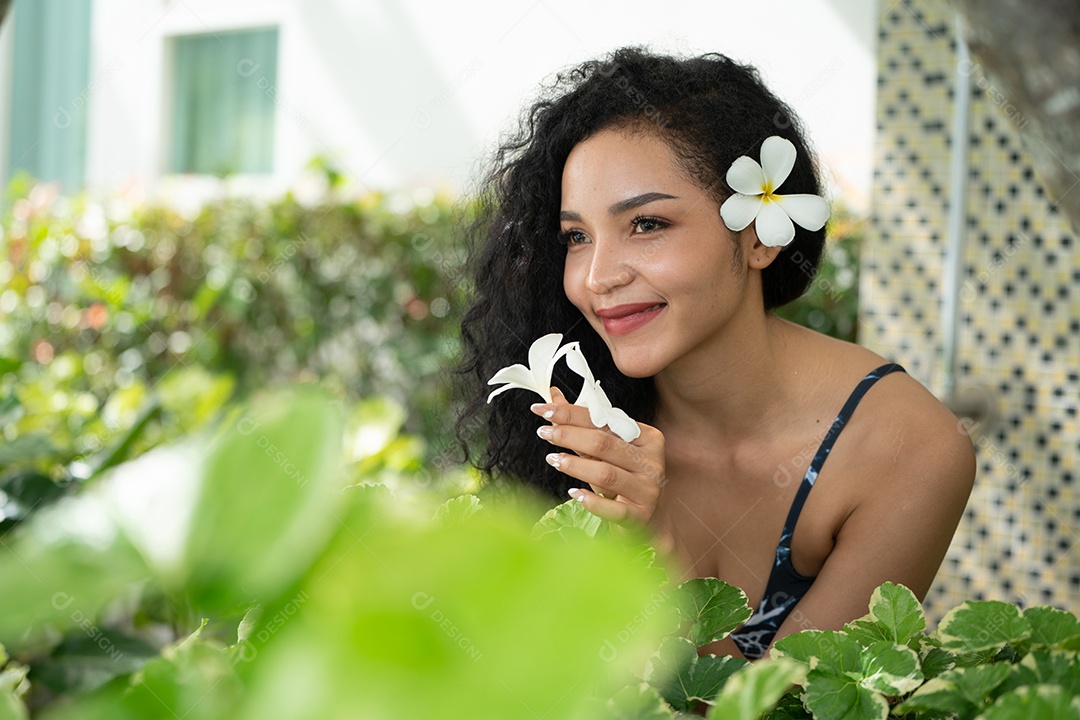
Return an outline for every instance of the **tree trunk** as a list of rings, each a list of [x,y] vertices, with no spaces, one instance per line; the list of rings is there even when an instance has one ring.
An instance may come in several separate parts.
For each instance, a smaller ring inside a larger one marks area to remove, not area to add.
[[[1049,197],[1070,219],[1075,233],[1080,231],[1080,1],[1069,0],[949,0],[962,18],[973,61],[970,73],[973,81],[1016,125],[1033,159],[1035,170]]]

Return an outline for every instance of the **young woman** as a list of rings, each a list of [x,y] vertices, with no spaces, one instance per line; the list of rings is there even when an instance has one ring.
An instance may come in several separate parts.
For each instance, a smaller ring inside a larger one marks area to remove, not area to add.
[[[778,319],[770,311],[799,297],[812,284],[824,243],[822,192],[811,153],[794,113],[763,86],[755,71],[716,53],[683,60],[628,47],[562,74],[525,115],[521,129],[498,150],[481,192],[473,261],[475,294],[461,326],[468,402],[458,420],[458,436],[468,454],[468,429],[479,419],[487,437],[477,465],[492,476],[517,479],[562,501],[569,490],[590,512],[619,524],[644,524],[683,572],[675,581],[712,576],[743,589],[756,613],[744,627],[700,651],[760,658],[777,638],[806,628],[835,629],[865,614],[872,591],[885,580],[905,584],[923,599],[942,561],[972,488],[975,468],[973,446],[955,417],[900,366],[868,350]],[[591,423],[588,410],[570,403],[559,389],[575,394],[581,379],[557,365],[552,401],[527,412],[524,393],[504,393],[487,405],[488,381],[499,368],[522,361],[534,339],[553,331],[577,342],[611,401],[637,421],[642,434],[629,442]]]

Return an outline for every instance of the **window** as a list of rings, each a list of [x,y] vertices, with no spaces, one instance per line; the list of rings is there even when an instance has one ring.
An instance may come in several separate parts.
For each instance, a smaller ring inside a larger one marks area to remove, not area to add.
[[[11,19],[14,23],[14,58],[10,132],[7,158],[13,172],[24,171],[40,180],[60,183],[65,194],[80,191],[84,184],[87,136],[87,105],[91,94],[88,82],[91,0],[35,0],[15,3]]]
[[[222,176],[234,173],[267,173],[272,172],[278,29],[265,29],[178,37],[174,39],[171,144],[169,168],[173,172],[210,174]]]

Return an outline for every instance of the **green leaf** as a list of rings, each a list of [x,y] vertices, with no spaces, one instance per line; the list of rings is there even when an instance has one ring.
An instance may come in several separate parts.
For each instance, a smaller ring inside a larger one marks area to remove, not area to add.
[[[4,521],[0,526],[0,535],[3,535],[7,528],[27,518],[33,513],[41,510],[67,494],[68,488],[53,481],[51,477],[34,471],[16,473],[0,484],[0,517]]]
[[[20,700],[11,693],[3,692],[0,695],[0,720],[27,720],[29,714],[26,708]]]
[[[1006,689],[1012,689],[1025,685],[1058,685],[1076,695],[1080,695],[1080,657],[1075,653],[1057,650],[1036,649],[1027,654],[1021,661],[1012,667],[1012,674],[1001,686]]]
[[[1042,686],[1038,687],[1025,687],[1002,696],[985,712],[979,716],[979,720],[1028,720],[1034,718],[1041,720],[1080,720],[1080,698],[1057,686]]]
[[[437,524],[443,525],[463,522],[474,513],[483,508],[479,498],[475,495],[466,494],[448,499],[437,508],[434,514],[433,521]]]
[[[799,696],[799,693],[793,690],[784,695],[775,708],[770,711],[764,716],[764,720],[812,720],[812,715],[804,706]]]
[[[250,406],[240,420],[223,425],[205,463],[205,475],[193,517],[185,562],[190,576],[188,589],[202,607],[232,610],[271,595],[298,578],[338,526],[334,507],[340,504],[342,428],[340,416],[328,397],[307,387],[292,391],[262,397]]]
[[[975,705],[965,698],[953,682],[938,677],[927,681],[910,696],[898,705],[894,711],[898,716],[913,713],[926,713],[932,716],[938,713],[954,715],[961,719],[972,718],[977,709]]]
[[[667,588],[670,586],[670,579],[666,570],[662,564],[658,562],[656,549],[652,546],[646,543],[640,546],[640,552],[635,558],[634,563],[643,569],[646,574],[654,577],[658,587]]]
[[[852,621],[844,625],[843,631],[851,638],[854,639],[864,646],[868,646],[877,642],[890,639],[890,633],[884,628],[874,621],[867,615],[862,618]]]
[[[937,636],[941,639],[943,648],[965,652],[975,652],[992,649],[996,650],[1007,644],[1020,642],[1028,638],[1031,632],[1031,626],[1015,605],[997,601],[968,601],[948,612],[942,620],[937,631]]]
[[[590,538],[578,531],[545,543],[530,538],[536,507],[521,518],[515,510],[475,513],[468,522],[449,526],[417,523],[407,508],[377,505],[364,499],[344,516],[340,532],[301,582],[306,600],[290,615],[268,608],[251,641],[259,656],[250,666],[249,704],[229,720],[324,718],[426,717],[434,711],[439,717],[501,720],[522,717],[584,717],[571,714],[597,686],[614,694],[634,667],[641,667],[660,642],[657,627],[659,612],[643,617],[643,609],[658,589],[632,562],[639,549],[611,538]]]
[[[889,696],[907,694],[922,684],[924,678],[920,668],[918,655],[908,647],[883,640],[863,650],[862,657],[862,686]]]
[[[791,685],[804,683],[806,672],[803,666],[790,660],[781,658],[774,660],[760,660],[742,669],[731,677],[715,700],[706,717],[710,720],[755,720],[772,708],[786,695]]]
[[[778,654],[808,665],[812,669],[807,678],[807,707],[818,717],[879,718],[889,711],[884,695],[901,695],[912,691],[923,682],[918,655],[909,647],[884,640],[875,642],[865,648],[844,632],[807,630],[784,637],[773,646]]]
[[[889,582],[885,582],[874,591],[869,606],[869,618],[886,632],[884,638],[898,644],[905,644],[913,637],[925,629],[926,623],[921,605],[911,590],[905,586]]]
[[[806,690],[805,701],[807,707],[813,714],[815,718],[845,720],[886,720],[890,708],[881,693],[863,687],[853,676],[818,667],[810,671],[807,676],[805,686]]]
[[[676,710],[691,711],[699,701],[711,701],[733,673],[748,664],[748,660],[726,656],[704,655],[699,657],[696,646],[687,639],[679,637],[667,637],[646,665],[644,679],[659,691],[665,700]]]
[[[612,720],[673,720],[677,715],[667,706],[658,692],[646,683],[640,683],[623,688],[607,701],[606,707],[607,713],[606,717]]]
[[[3,590],[0,594],[0,639],[34,637],[45,622],[58,630],[94,621],[103,606],[123,594],[130,592],[130,584],[145,578],[149,573],[142,559],[118,529],[99,500],[84,493],[62,499],[31,518],[22,526],[15,542],[4,542],[5,549],[0,552],[0,576],[3,580]]]
[[[66,638],[53,652],[51,656],[34,664],[34,681],[59,694],[74,694],[87,692],[103,685],[115,677],[132,673],[160,654],[156,648],[141,639],[125,635],[114,630],[102,629],[88,623],[86,627],[71,630]]]
[[[17,662],[8,662],[7,658],[0,654],[2,671],[0,669],[0,695],[22,696],[29,688],[29,683],[26,679],[30,669],[27,665]]]
[[[240,622],[237,629],[237,638],[236,645],[242,645],[249,640],[262,615],[263,609],[261,605],[256,604],[248,608]]]
[[[786,636],[774,644],[774,649],[784,656],[813,667],[819,666],[837,673],[850,673],[861,674],[863,669],[862,658],[863,647],[856,641],[842,632],[834,631],[806,630]]]
[[[146,718],[197,718],[201,720],[223,720],[236,717],[240,708],[244,689],[231,660],[223,648],[203,641],[177,645],[172,652],[149,661],[126,682],[113,681],[96,692],[75,699],[72,703],[61,706],[48,716],[50,720],[142,720]]]
[[[698,647],[728,636],[732,631],[746,622],[752,615],[745,593],[740,589],[714,578],[694,578],[675,587],[675,602],[682,620],[690,623],[687,638]]]
[[[1010,672],[1010,666],[1006,664],[993,664],[974,667],[962,668],[948,672],[939,677],[952,683],[969,702],[976,706],[981,706],[989,700],[993,691],[1007,678]]]
[[[940,648],[930,646],[923,649],[920,653],[921,657],[920,661],[922,672],[925,678],[929,679],[937,676],[955,666],[955,657],[950,653]]]
[[[532,536],[538,538],[549,533],[560,532],[566,529],[575,529],[580,530],[590,537],[595,537],[601,525],[602,519],[590,512],[579,502],[575,500],[568,500],[549,510],[533,527]]]
[[[1046,606],[1037,606],[1024,609],[1023,616],[1030,625],[1032,630],[1029,639],[1029,644],[1033,647],[1062,647],[1068,642],[1080,636],[1080,621],[1071,613],[1064,610]]]

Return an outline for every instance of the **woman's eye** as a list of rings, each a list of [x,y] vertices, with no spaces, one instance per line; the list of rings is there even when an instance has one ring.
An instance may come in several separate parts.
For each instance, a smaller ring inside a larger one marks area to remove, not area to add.
[[[562,238],[567,245],[576,245],[584,243],[587,239],[585,235],[578,231],[572,230],[561,233]]]
[[[652,232],[667,227],[667,223],[656,218],[644,217],[634,217],[631,223],[634,227],[644,233]]]

